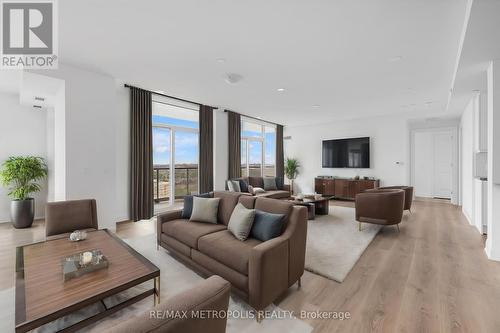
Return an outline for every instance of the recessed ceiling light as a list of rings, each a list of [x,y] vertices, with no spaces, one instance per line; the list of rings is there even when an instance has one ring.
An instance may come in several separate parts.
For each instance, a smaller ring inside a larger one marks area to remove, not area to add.
[[[157,90],[153,92],[160,94],[165,94],[165,92],[161,90]]]
[[[227,73],[225,79],[226,83],[231,84],[236,84],[243,79],[243,76],[239,74],[235,73]]]
[[[318,104],[313,104],[312,107],[314,108],[318,108],[321,106]]]
[[[394,56],[392,57],[390,57],[389,60],[388,58],[389,62],[397,62],[402,60],[404,58],[401,56]]]
[[[283,92],[286,90],[283,88],[278,88],[277,91],[279,92]]]
[[[226,61],[226,59],[224,58],[218,58],[215,60],[219,63],[225,63]]]

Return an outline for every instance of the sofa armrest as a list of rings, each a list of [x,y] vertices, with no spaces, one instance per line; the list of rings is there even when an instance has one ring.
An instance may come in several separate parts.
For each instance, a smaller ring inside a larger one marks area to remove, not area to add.
[[[157,236],[157,244],[160,244],[161,236],[162,224],[173,220],[180,219],[182,218],[182,211],[181,209],[179,210],[174,210],[163,213],[157,216],[156,232]]]
[[[202,281],[192,288],[175,296],[137,317],[131,318],[107,331],[109,333],[168,332],[194,332],[223,333],[226,329],[226,320],[227,316],[220,313],[222,311],[227,311],[230,293],[230,283],[218,276],[214,275],[207,279]],[[186,317],[176,316],[174,314],[186,313]],[[214,317],[212,311],[217,311],[218,317]]]
[[[288,288],[289,245],[287,237],[280,236],[255,246],[251,251],[249,261],[249,303],[257,310],[261,310],[271,303]]]

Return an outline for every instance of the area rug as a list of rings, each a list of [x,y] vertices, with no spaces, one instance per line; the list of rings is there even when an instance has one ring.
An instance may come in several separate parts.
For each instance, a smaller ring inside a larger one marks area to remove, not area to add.
[[[156,241],[155,234],[124,240],[161,269],[161,299],[165,300],[180,292],[188,289],[203,278],[187,267],[169,255],[168,251],[161,249],[156,251]],[[295,317],[288,311],[283,310],[273,304],[264,310],[273,312],[269,318],[264,318],[260,324],[253,318],[228,318],[226,332],[285,332],[308,333],[312,331],[312,327],[305,322]],[[152,296],[132,305],[109,316],[96,323],[81,330],[80,332],[102,332],[111,327],[151,309],[153,305]],[[102,310],[102,305],[98,303],[36,329],[34,332],[53,332],[72,324]],[[148,282],[118,295],[105,300],[106,305],[110,306],[120,302],[146,289],[152,288],[152,283]],[[229,309],[231,313],[245,315],[248,311],[252,311],[251,307],[234,295],[231,295]],[[13,332],[14,324],[14,318],[13,311],[5,311],[2,317],[7,320],[0,324],[0,332]],[[4,309],[13,309],[14,293],[12,288],[1,293],[0,305]]]
[[[307,270],[338,282],[342,282],[354,266],[364,251],[375,237],[381,227],[377,225],[367,224],[362,224],[362,231],[358,231],[358,224],[355,220],[355,211],[353,208],[337,206],[331,206],[329,215],[317,215],[315,220],[309,220],[308,225],[305,265]]]

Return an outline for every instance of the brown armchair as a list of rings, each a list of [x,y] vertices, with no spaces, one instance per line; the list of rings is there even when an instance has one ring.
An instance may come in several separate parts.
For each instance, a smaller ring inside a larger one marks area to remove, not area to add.
[[[221,312],[228,310],[228,306],[231,286],[229,282],[218,276],[213,276],[195,285],[196,286],[169,299],[149,311],[144,312],[141,316],[131,318],[105,332],[108,333],[135,333],[158,332],[171,333],[169,332],[204,333],[224,333],[226,329],[227,316]],[[175,316],[176,313],[184,313],[185,310],[186,317],[179,316]],[[210,318],[208,314],[212,315]]]
[[[46,205],[45,221],[46,235],[46,239],[60,238],[68,236],[72,232],[76,230],[98,230],[98,225],[96,203],[96,199],[86,199],[84,200],[78,200],[51,202]]]
[[[403,190],[395,189],[376,189],[361,193],[356,195],[355,202],[355,211],[356,219],[359,223],[359,230],[361,230],[361,223],[369,223],[383,225],[396,225],[399,232],[399,223],[401,223],[405,199],[405,193]]]
[[[386,189],[391,190],[396,189],[400,189],[405,191],[405,195],[404,210],[407,210],[411,212],[411,208],[413,199],[413,187],[411,186],[388,186],[384,187],[380,187],[377,189]]]

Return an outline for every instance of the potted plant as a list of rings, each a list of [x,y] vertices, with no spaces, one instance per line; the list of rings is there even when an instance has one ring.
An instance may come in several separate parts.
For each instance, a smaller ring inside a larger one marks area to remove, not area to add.
[[[300,167],[298,160],[294,158],[287,158],[285,162],[285,166],[284,169],[286,177],[290,180],[291,184],[291,187],[290,185],[292,196],[293,194],[293,183],[299,172],[298,171],[299,165]]]
[[[12,197],[11,206],[11,219],[15,228],[26,228],[32,225],[34,217],[34,199],[29,195],[39,191],[41,188],[37,181],[42,180],[47,176],[47,167],[44,158],[32,156],[18,156],[16,157],[9,157],[2,165],[0,172],[0,179],[3,185],[10,187],[8,195]]]

